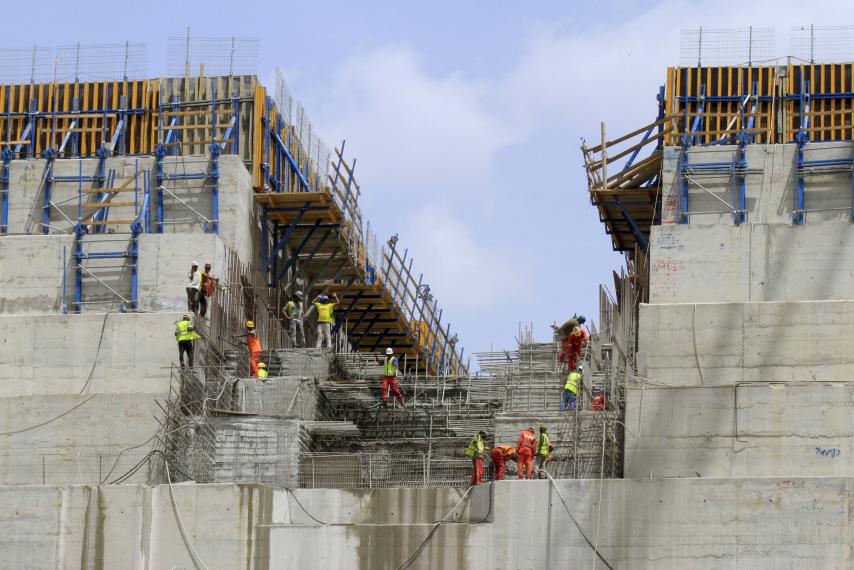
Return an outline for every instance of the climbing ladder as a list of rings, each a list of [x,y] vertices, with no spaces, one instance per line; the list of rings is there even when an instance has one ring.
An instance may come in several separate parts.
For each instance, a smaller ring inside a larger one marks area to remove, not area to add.
[[[113,187],[116,172],[110,171],[107,176],[108,184],[106,188],[84,188],[83,183],[93,179],[82,174],[82,164],[78,178],[78,219],[74,227],[74,298],[71,304],[75,313],[79,313],[88,306],[117,306],[120,312],[137,310],[138,236],[150,228],[149,206],[150,201],[149,172],[140,170],[137,159],[134,176],[118,187]],[[111,208],[122,212],[130,210],[130,215],[122,219],[109,219]],[[120,292],[118,283],[129,283],[129,290]],[[90,282],[98,286],[96,291],[88,292]],[[120,195],[129,197],[123,200],[113,200]],[[118,232],[120,227],[126,227],[128,232]],[[115,233],[106,233],[108,227],[112,228]],[[84,202],[89,197],[95,198]]]

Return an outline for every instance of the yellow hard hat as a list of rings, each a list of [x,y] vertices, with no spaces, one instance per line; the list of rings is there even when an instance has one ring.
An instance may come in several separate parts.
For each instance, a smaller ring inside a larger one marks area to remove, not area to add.
[[[250,320],[246,322],[246,328],[255,328],[255,325],[253,321]]]
[[[265,368],[267,367],[265,363],[263,362],[259,362],[258,365],[259,368]]]

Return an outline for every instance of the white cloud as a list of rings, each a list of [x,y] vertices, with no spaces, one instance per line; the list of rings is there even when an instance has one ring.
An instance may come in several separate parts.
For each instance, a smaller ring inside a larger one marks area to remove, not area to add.
[[[520,261],[512,252],[483,242],[467,224],[452,213],[429,204],[410,213],[410,222],[401,233],[401,239],[414,255],[414,270],[424,273],[425,279],[448,314],[464,319],[471,318],[509,297],[515,296],[526,288],[525,277],[528,273],[525,261]]]
[[[464,192],[474,192],[486,187],[491,175],[495,152],[516,139],[512,127],[487,108],[489,83],[455,73],[434,77],[425,72],[411,49],[398,46],[388,46],[377,51],[355,53],[336,70],[328,99],[324,101],[320,132],[339,134],[341,138],[351,135],[348,147],[359,159],[360,182],[374,186],[379,194],[404,193],[408,195]]]

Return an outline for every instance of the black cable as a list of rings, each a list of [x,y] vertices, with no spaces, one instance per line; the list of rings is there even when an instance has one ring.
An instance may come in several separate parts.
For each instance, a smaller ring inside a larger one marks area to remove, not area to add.
[[[302,504],[296,496],[291,489],[286,487],[286,491],[292,496],[304,513],[310,517],[314,521],[321,525],[328,526],[328,523],[321,521],[312,515]]]

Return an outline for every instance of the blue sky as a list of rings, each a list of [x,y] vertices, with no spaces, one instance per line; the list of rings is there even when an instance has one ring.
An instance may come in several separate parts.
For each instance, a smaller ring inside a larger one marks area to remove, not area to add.
[[[600,120],[606,120],[609,133],[617,135],[655,119],[655,95],[668,66],[679,62],[679,29],[769,26],[778,28],[777,53],[784,55],[790,25],[854,23],[854,10],[847,3],[775,1],[752,2],[665,0],[658,2],[322,2],[151,2],[125,9],[113,2],[70,3],[42,2],[35,17],[33,8],[19,2],[3,8],[7,20],[2,47],[147,41],[152,76],[166,68],[167,37],[184,35],[188,24],[194,36],[257,37],[260,41],[259,75],[270,89],[275,66],[282,68],[293,94],[302,102],[319,132],[330,146],[346,137],[348,154],[358,158],[356,174],[363,191],[362,207],[382,241],[397,232],[460,336],[467,353],[512,347],[519,323],[533,323],[537,338],[548,339],[550,322],[561,322],[577,310],[596,320],[599,283],[612,283],[611,271],[622,265],[588,200],[579,144],[581,137],[598,138]]]

